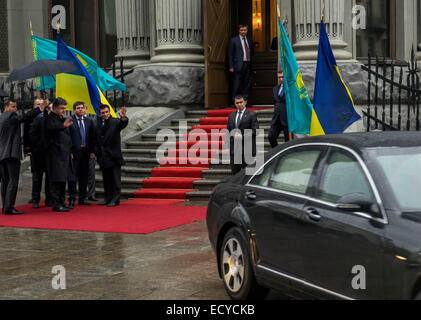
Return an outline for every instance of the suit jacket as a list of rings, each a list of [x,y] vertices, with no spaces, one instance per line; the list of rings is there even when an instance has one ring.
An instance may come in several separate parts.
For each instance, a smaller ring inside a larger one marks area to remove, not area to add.
[[[69,180],[74,180],[72,177],[74,176],[71,155],[71,149],[72,143],[69,128],[64,128],[65,118],[57,116],[54,112],[51,112],[49,116],[45,120],[45,127],[47,146],[47,169],[49,176],[50,182],[65,182]]]
[[[228,58],[229,64],[229,68],[234,68],[234,72],[238,72],[242,69],[244,58],[244,54],[243,47],[241,42],[240,36],[235,36],[237,37],[232,38],[229,44]],[[248,47],[249,45],[250,57],[250,61],[253,61],[254,52],[252,39],[249,37],[247,37]]]
[[[247,129],[252,129],[252,152],[254,157],[256,154],[256,131],[259,127],[256,113],[246,109],[239,124],[238,128],[243,136],[243,151],[244,153],[245,131]],[[227,124],[228,136],[233,130],[237,129],[235,124],[237,115],[237,110],[229,115]],[[235,151],[234,148],[234,137],[230,135],[230,153],[232,157]]]
[[[29,132],[28,132],[26,152],[32,152],[31,172],[35,172],[42,171],[46,170],[46,163],[47,145],[45,133],[45,118],[49,115],[45,111],[44,114],[39,115],[34,119],[29,127]]]
[[[41,113],[41,108],[36,108],[25,114],[19,115],[15,112],[3,112],[0,117],[0,161],[11,158],[22,160],[22,152],[21,129],[20,124],[24,122],[31,121],[39,114]]]
[[[272,122],[272,125],[279,126],[287,127],[288,125],[287,113],[286,104],[285,93],[282,99],[280,98],[279,93],[280,89],[280,85],[278,85],[273,88],[273,95],[275,108],[274,109],[274,114]]]
[[[73,156],[76,161],[80,158],[81,154],[82,137],[80,131],[79,121],[74,114],[72,117],[73,124],[69,128],[72,141],[72,152]],[[92,119],[88,117],[84,117],[84,123],[86,139],[86,145],[89,153],[95,153],[94,141],[95,139],[95,130],[94,123]]]
[[[105,123],[104,127],[102,124],[102,119],[98,119],[95,131],[95,142],[97,159],[100,166],[101,170],[111,168],[117,166],[121,166],[125,163],[122,155],[121,146],[121,137],[120,133],[123,129],[127,127],[129,120],[128,118],[123,119],[109,118]]]

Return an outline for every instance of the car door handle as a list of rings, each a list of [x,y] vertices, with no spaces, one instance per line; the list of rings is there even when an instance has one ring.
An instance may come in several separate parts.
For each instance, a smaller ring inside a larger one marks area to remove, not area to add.
[[[251,200],[252,200],[252,201],[257,199],[257,198],[256,194],[252,191],[247,191],[245,195],[246,199]]]
[[[306,208],[306,213],[309,217],[312,220],[318,222],[320,221],[322,217],[320,215],[316,209],[312,208],[308,208],[307,210]]]

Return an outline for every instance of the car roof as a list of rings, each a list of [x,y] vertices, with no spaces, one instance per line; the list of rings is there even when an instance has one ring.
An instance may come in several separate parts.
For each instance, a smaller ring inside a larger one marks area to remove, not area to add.
[[[389,132],[375,132],[353,133],[320,136],[314,137],[308,137],[301,139],[295,139],[291,145],[307,143],[329,143],[342,145],[353,149],[357,151],[358,150],[369,148],[403,147],[412,147],[421,146],[421,132],[387,131]]]

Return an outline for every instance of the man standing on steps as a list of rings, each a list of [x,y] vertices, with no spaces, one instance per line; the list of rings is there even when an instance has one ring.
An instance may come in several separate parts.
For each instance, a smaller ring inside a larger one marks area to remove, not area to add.
[[[277,140],[280,133],[283,132],[284,134],[285,142],[289,141],[288,123],[287,114],[285,93],[284,86],[284,77],[283,72],[278,72],[277,76],[278,78],[278,85],[273,88],[274,106],[274,113],[270,129],[268,138],[272,148],[275,148],[278,144]]]
[[[104,189],[104,201],[98,204],[113,207],[120,205],[121,183],[121,166],[124,165],[124,161],[121,149],[121,139],[120,132],[127,127],[129,120],[126,115],[127,111],[126,107],[121,108],[120,119],[112,118],[110,112],[110,107],[107,105],[101,105],[99,108],[101,119],[99,119],[95,130],[96,152],[98,163],[102,172]]]
[[[243,96],[236,96],[234,102],[237,110],[229,115],[227,126],[227,136],[225,140],[225,146],[228,142],[228,138],[229,136],[230,156],[230,161],[232,173],[234,175],[250,164],[245,161],[249,156],[256,157],[256,131],[259,127],[256,113],[248,110],[246,107],[247,101]],[[252,154],[247,156],[246,152],[251,149]]]
[[[78,193],[79,197],[78,204],[84,206],[91,205],[87,200],[87,189],[90,166],[90,159],[95,159],[94,134],[94,122],[90,118],[86,116],[87,110],[87,105],[83,102],[75,102],[73,106],[74,114],[72,117],[73,124],[69,127],[72,140],[72,156],[75,175],[75,179],[73,181],[69,181],[69,207],[73,209],[76,198],[77,189],[75,184],[78,184]]]
[[[244,25],[239,25],[239,35],[231,39],[229,46],[228,58],[229,66],[229,70],[233,77],[232,100],[234,101],[235,96],[242,95],[246,99],[248,99],[251,83],[251,65],[253,58],[253,46],[252,39],[246,35],[248,35],[248,26]]]
[[[16,215],[24,213],[15,209],[15,205],[18,188],[21,162],[22,158],[21,131],[21,123],[31,121],[39,114],[43,111],[46,106],[45,103],[25,114],[21,115],[17,114],[17,102],[11,99],[5,102],[4,112],[0,115],[0,167],[2,179],[1,193],[3,204],[3,214],[8,215]]]

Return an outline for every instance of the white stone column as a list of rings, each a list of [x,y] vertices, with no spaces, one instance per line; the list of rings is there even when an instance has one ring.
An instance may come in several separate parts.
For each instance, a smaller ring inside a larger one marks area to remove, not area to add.
[[[321,19],[323,2],[325,3],[325,14],[324,21],[329,37],[330,41],[336,60],[348,60],[352,59],[352,52],[345,49],[349,46],[344,40],[345,0],[294,0],[295,32],[295,44],[293,45],[297,60],[316,60],[317,58],[319,40],[320,24]]]
[[[150,34],[149,11],[149,0],[116,0],[117,43],[118,54],[117,54],[116,58],[124,57],[124,68],[132,68],[138,65],[148,63],[150,59]]]
[[[162,62],[167,63],[204,63],[203,37],[202,0],[155,0],[155,16],[156,40],[155,55],[152,57],[151,62],[158,63]]]

